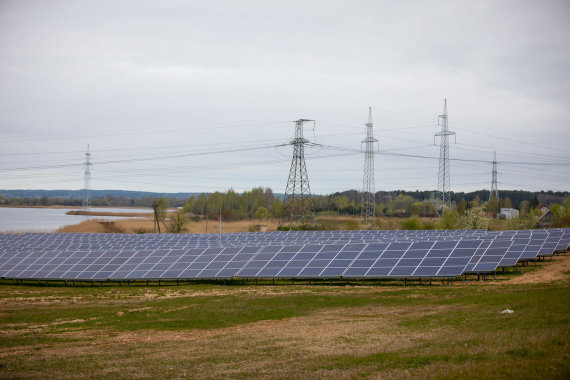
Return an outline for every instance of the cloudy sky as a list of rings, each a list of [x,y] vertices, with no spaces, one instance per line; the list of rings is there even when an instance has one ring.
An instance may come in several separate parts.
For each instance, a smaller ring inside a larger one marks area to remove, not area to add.
[[[0,189],[82,189],[84,153],[89,143],[92,154],[93,170],[92,188],[182,192],[249,189],[255,186],[267,186],[284,193],[293,148],[286,145],[294,133],[294,119],[315,119],[305,127],[305,137],[319,145],[306,148],[306,159],[312,192],[322,194],[362,187],[363,156],[360,152],[369,105],[373,111],[375,136],[380,140],[375,162],[376,190],[437,188],[439,147],[433,143],[444,98],[448,99],[449,128],[457,133],[457,143],[451,146],[451,190],[464,191],[490,188],[493,151],[499,162],[499,189],[570,190],[570,3],[563,0],[527,1],[308,1],[54,1],[0,0]]]

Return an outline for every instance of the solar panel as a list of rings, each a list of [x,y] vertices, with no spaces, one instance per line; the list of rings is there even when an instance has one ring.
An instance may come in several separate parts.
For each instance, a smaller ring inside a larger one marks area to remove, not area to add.
[[[266,277],[332,278],[340,277],[357,278],[408,277],[451,277],[465,273],[494,271],[499,266],[516,265],[517,261],[535,258],[539,255],[550,255],[561,247],[567,248],[570,241],[570,229],[488,232],[478,230],[472,231],[300,231],[214,235],[210,234],[147,234],[143,235],[125,234],[46,234],[0,235],[0,277],[30,279],[78,279],[85,280],[128,279]]]

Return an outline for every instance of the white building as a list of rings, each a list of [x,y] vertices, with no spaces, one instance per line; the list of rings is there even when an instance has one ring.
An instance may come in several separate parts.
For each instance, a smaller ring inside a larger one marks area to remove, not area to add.
[[[519,210],[512,208],[501,208],[500,210],[500,214],[504,215],[505,219],[518,218],[519,216]]]

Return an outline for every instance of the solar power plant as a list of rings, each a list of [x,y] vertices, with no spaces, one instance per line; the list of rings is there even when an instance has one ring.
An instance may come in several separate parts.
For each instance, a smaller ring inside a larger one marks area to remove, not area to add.
[[[519,260],[533,259],[540,255],[551,255],[556,249],[567,248],[570,240],[570,229],[489,232],[477,230],[427,231],[308,231],[228,234],[221,235],[209,234],[46,234],[0,235],[0,277],[14,279],[73,280],[209,279],[230,278],[377,278],[455,277],[465,273],[493,272],[499,267],[516,265]]]
[[[0,273],[3,278],[93,280],[112,279],[127,279],[227,278],[238,277],[309,278],[368,277],[454,277],[461,274],[475,251],[484,241],[464,241],[351,244],[320,244],[258,246],[147,250],[115,249],[96,251],[43,249],[30,251],[24,250],[3,252]]]

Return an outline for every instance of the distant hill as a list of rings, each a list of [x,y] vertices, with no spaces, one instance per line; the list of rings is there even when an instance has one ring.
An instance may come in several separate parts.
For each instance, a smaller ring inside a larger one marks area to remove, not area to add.
[[[115,197],[121,197],[133,199],[138,199],[146,197],[150,197],[155,198],[160,197],[167,198],[186,199],[193,195],[197,196],[201,193],[164,193],[137,191],[115,190],[90,190],[89,195],[91,199],[103,198],[111,195]],[[39,198],[44,197],[53,198],[82,199],[83,195],[83,190],[0,190],[0,194],[5,198]]]

